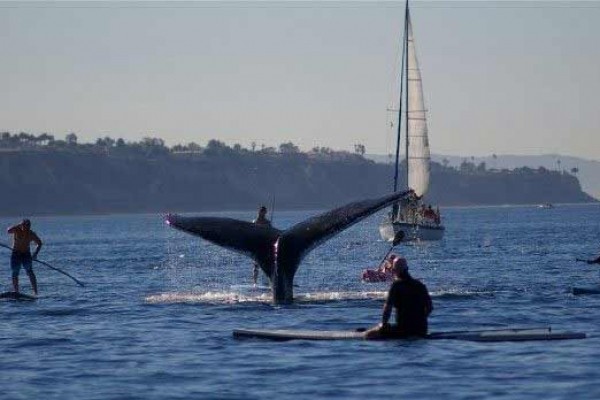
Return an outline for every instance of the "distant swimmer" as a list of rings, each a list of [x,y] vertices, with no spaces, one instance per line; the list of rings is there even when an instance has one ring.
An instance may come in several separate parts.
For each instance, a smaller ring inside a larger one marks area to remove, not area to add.
[[[6,232],[13,235],[13,242],[11,260],[12,280],[14,292],[19,293],[19,275],[21,266],[24,268],[30,280],[34,294],[38,295],[37,280],[33,271],[32,264],[33,260],[36,259],[39,252],[42,246],[42,242],[35,232],[31,230],[31,221],[25,218],[20,224],[10,227]],[[37,246],[32,256],[30,249],[31,242],[37,243]]]
[[[260,225],[264,225],[270,227],[271,227],[271,222],[267,217],[267,209],[265,206],[261,206],[258,211],[258,214],[256,218],[253,222],[255,224]],[[253,270],[253,282],[256,286],[257,282],[259,273],[259,265],[256,263],[254,263]]]
[[[399,257],[394,260],[392,268],[395,279],[390,288],[384,307],[382,317],[382,323],[366,332],[365,337],[369,339],[399,338],[406,337],[423,337],[427,335],[428,331],[428,323],[427,319],[433,309],[433,305],[426,286],[418,280],[413,278],[409,273],[406,259]],[[393,307],[396,309],[396,325],[388,324]]]

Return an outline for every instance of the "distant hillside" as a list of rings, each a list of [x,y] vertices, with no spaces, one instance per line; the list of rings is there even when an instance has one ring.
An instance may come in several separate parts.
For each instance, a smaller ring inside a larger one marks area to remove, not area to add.
[[[378,196],[389,192],[393,173],[391,165],[378,164],[359,155],[322,149],[311,153],[301,153],[290,147],[282,151],[253,151],[214,144],[201,151],[175,151],[158,146],[152,147],[99,149],[93,146],[51,149],[7,150],[0,152],[0,186],[3,194],[0,198],[0,215],[70,214],[122,212],[152,212],[244,209],[252,209],[274,196],[278,209],[307,208],[322,208],[343,204],[352,200]],[[560,203],[565,202],[588,202],[594,200],[581,191],[577,178],[569,174],[541,169],[520,168],[513,171],[490,171],[472,163],[463,163],[459,168],[445,167],[438,163],[432,165],[432,188],[428,197],[431,202],[447,205]]]
[[[433,154],[432,158],[434,162],[442,163],[445,158],[448,162],[448,166],[459,167],[463,160],[467,160],[476,164],[485,162],[487,169],[513,169],[521,167],[527,167],[536,169],[541,166],[549,170],[563,170],[570,172],[575,168],[579,169],[575,175],[579,178],[583,191],[600,200],[600,161],[589,160],[576,157],[551,154],[547,155],[532,156],[504,155],[480,157],[468,157],[441,155]],[[385,155],[366,155],[366,157],[380,163],[386,163],[391,162],[389,156]]]

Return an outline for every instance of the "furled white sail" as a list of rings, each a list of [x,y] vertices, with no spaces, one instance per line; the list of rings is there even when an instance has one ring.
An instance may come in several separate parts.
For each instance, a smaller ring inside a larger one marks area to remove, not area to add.
[[[426,116],[423,94],[421,75],[416,54],[411,22],[409,17],[407,22],[408,24],[408,86],[408,106],[407,110],[408,114],[408,166],[409,170],[408,177],[408,187],[414,190],[418,196],[424,195],[427,191],[429,186],[430,168],[430,154]]]

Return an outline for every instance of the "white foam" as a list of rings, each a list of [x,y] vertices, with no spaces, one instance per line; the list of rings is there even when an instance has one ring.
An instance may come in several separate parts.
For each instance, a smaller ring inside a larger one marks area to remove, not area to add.
[[[364,300],[372,300],[385,299],[387,292],[381,291],[336,291],[332,292],[325,292],[303,293],[296,294],[294,298],[296,302],[334,301]]]
[[[491,291],[473,290],[468,290],[456,288],[450,288],[446,289],[442,289],[430,292],[431,297],[438,297],[459,298],[463,297],[465,298],[479,296],[493,296],[495,292]]]
[[[212,292],[198,293],[163,293],[148,296],[144,299],[146,303],[155,304],[197,303],[227,304],[236,303],[272,303],[272,292],[256,291],[241,293],[237,291],[226,291],[222,292],[216,291]],[[304,303],[330,301],[366,300],[381,299],[385,299],[386,292],[371,291],[367,292],[361,291],[357,292],[349,291],[336,291],[333,292],[297,293],[294,298],[295,302],[300,302]]]
[[[237,292],[207,292],[205,293],[165,293],[147,296],[144,301],[151,304],[195,303],[222,303],[227,304],[232,303],[255,302],[260,302],[262,303],[271,301],[271,293],[262,293],[244,294]]]

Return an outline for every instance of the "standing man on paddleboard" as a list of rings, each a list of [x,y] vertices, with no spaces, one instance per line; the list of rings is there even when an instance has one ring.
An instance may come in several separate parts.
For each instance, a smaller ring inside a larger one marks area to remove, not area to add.
[[[35,232],[31,230],[31,221],[25,218],[20,224],[8,228],[7,233],[13,235],[13,243],[11,259],[12,281],[14,290],[17,294],[19,291],[19,275],[21,266],[24,268],[30,280],[34,294],[38,295],[37,280],[32,267],[33,260],[36,258],[42,246],[42,242]],[[31,242],[35,242],[37,246],[33,254],[31,254],[30,247]]]
[[[426,286],[418,280],[413,278],[408,271],[408,266],[406,260],[402,257],[398,257],[393,261],[392,271],[394,275],[394,280],[388,294],[383,311],[381,324],[367,331],[365,335],[367,339],[401,338],[406,337],[423,337],[427,336],[428,330],[428,323],[427,319],[433,309],[433,305]],[[392,308],[396,308],[396,324],[393,325],[389,324]]]
[[[253,222],[254,224],[259,225],[271,226],[271,221],[266,217],[267,215],[267,210],[266,206],[261,206],[258,211],[258,213],[257,217]],[[259,267],[257,263],[255,261],[253,268],[253,282],[256,286],[259,273]]]

